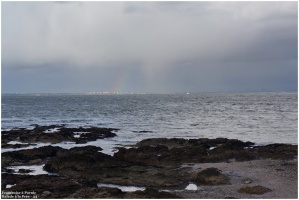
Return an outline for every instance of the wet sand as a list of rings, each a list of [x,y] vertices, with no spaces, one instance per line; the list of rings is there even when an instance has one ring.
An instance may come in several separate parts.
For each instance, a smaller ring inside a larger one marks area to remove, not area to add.
[[[240,162],[220,163],[212,163],[190,164],[182,165],[192,167],[191,171],[195,172],[210,167],[214,167],[222,171],[222,173],[230,178],[231,184],[229,185],[220,185],[210,186],[198,185],[197,190],[183,191],[173,191],[172,193],[189,199],[198,198],[210,199],[219,198],[241,198],[250,199],[255,198],[259,199],[263,198],[270,199],[298,199],[298,164],[297,159],[289,160],[278,160],[264,159],[262,160],[257,160]],[[250,187],[258,185],[271,189],[271,191],[260,195],[243,193],[237,192],[241,187],[250,186]]]

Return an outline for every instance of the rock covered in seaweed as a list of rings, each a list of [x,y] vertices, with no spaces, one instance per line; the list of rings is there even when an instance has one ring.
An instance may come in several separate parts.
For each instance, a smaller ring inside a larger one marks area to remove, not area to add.
[[[196,184],[211,185],[215,185],[230,184],[229,178],[223,174],[216,168],[208,168],[199,172],[198,172],[194,178],[194,182],[198,183]]]
[[[255,194],[259,195],[269,192],[273,191],[272,190],[263,186],[259,185],[254,186],[250,187],[251,186],[242,187],[237,191],[241,193]]]

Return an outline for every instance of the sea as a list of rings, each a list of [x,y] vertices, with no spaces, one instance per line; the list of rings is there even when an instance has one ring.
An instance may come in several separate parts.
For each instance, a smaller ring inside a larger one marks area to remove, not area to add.
[[[251,93],[199,93],[169,94],[53,94],[2,94],[1,113],[1,130],[9,130],[15,128],[33,128],[35,124],[44,125],[63,124],[67,127],[89,127],[93,126],[118,129],[116,137],[98,140],[88,144],[101,146],[106,152],[112,154],[114,147],[128,146],[147,138],[214,138],[221,137],[253,142],[257,145],[262,145],[274,143],[298,144],[298,92],[253,92]],[[65,143],[63,147],[70,148],[76,145],[71,143]]]

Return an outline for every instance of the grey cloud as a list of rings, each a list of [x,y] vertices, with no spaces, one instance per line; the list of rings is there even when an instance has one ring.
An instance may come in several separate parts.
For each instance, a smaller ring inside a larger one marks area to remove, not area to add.
[[[265,75],[264,81],[268,80],[268,89],[279,88],[279,83],[287,89],[291,83],[286,79],[295,80],[293,75],[296,70],[298,35],[298,17],[297,2],[87,2],[69,3],[37,2],[2,2],[2,72],[7,77],[2,76],[4,89],[10,85],[10,78],[22,77],[25,68],[35,68],[35,75],[44,74],[44,88],[50,89],[45,82],[52,80],[62,80],[59,74],[65,74],[68,70],[75,78],[68,81],[84,91],[90,88],[108,89],[113,87],[107,77],[113,78],[113,71],[130,71],[129,80],[125,89],[156,91],[180,90],[187,89],[197,90],[234,90],[235,86],[231,82],[242,81],[243,74],[252,74],[248,80],[248,84],[253,81],[257,72],[253,70],[252,63],[268,63],[261,67],[265,73],[272,70],[270,77]],[[60,85],[71,91],[71,86],[61,81]],[[80,76],[87,80],[79,84],[75,81]],[[53,72],[53,76],[45,73],[49,67]],[[239,63],[232,68],[226,63]],[[232,70],[237,73],[225,73],[225,70]],[[28,86],[34,90],[34,81]],[[251,88],[259,88],[257,84],[252,84]],[[94,74],[98,74],[101,78],[97,80]],[[261,85],[263,76],[258,79]],[[284,66],[289,66],[286,73]]]

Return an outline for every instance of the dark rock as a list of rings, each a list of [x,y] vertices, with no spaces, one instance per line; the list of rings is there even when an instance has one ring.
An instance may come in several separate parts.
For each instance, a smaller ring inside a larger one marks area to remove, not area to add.
[[[146,139],[141,141],[136,144],[137,147],[148,146],[154,147],[158,145],[166,146],[166,147],[170,149],[176,147],[180,147],[187,146],[186,144],[187,140],[180,138],[174,138],[170,139],[164,138],[149,138],[151,139]]]
[[[92,127],[86,128],[81,127],[77,128],[67,128],[62,125],[39,126],[37,124],[34,129],[30,130],[26,129],[13,129],[9,131],[2,131],[2,137],[1,144],[2,148],[8,148],[7,143],[10,141],[17,141],[25,143],[50,142],[48,143],[59,143],[65,141],[73,142],[78,143],[85,143],[90,141],[94,141],[100,139],[117,136],[111,131],[117,131],[117,129],[105,128]],[[75,137],[75,132],[82,132],[79,138]],[[50,132],[45,132],[52,129],[58,130],[52,133]]]
[[[269,192],[273,191],[272,190],[263,186],[258,185],[256,186],[250,187],[248,186],[240,188],[238,191],[240,193],[256,194],[259,195]]]
[[[84,188],[80,189],[73,194],[68,197],[69,198],[80,198],[88,199],[92,198],[103,199],[111,198],[118,199],[166,199],[173,199],[182,198],[180,197],[167,192],[159,192],[158,190],[150,188],[146,188],[144,191],[126,192],[122,192],[120,189],[116,188],[103,187],[95,188],[87,187],[89,188]]]
[[[102,150],[104,150],[100,147],[92,146],[90,145],[86,145],[88,146],[80,147],[74,147],[68,150],[60,151],[57,153],[57,156],[64,156],[72,154],[77,154],[82,156],[83,155],[91,155],[100,153],[98,152]]]
[[[148,165],[153,165],[153,166],[158,163],[159,163],[159,161],[171,155],[167,147],[162,145],[158,145],[154,147],[150,146],[142,146],[138,148],[132,148],[128,149],[122,148],[118,148],[118,152],[114,154],[114,157],[119,159],[126,160],[130,162],[135,164]]]
[[[151,188],[147,188],[143,191],[141,191],[129,192],[125,194],[124,198],[129,199],[181,199],[182,197],[166,192],[162,191],[163,192],[159,192],[158,190]]]
[[[298,147],[297,145],[281,144],[269,144],[271,145],[262,146],[258,146],[251,149],[252,152],[259,155],[260,158],[264,158],[279,159],[285,160],[292,159],[298,155]]]
[[[19,182],[20,181],[26,180],[30,178],[31,177],[33,176],[27,175],[22,175],[14,174],[2,173],[1,176],[1,188],[3,191],[6,187],[6,185],[13,185]]]
[[[44,167],[45,170],[49,172],[60,173],[62,170],[65,173],[69,172],[74,173],[74,172],[78,173],[78,177],[82,175],[77,172],[84,172],[84,174],[89,173],[101,168],[109,168],[122,167],[132,165],[127,162],[116,159],[108,155],[98,152],[101,148],[93,146],[86,146],[84,147],[76,147],[69,150],[62,151],[58,153],[56,157],[52,158]]]
[[[167,192],[160,192],[154,189],[149,189],[149,188],[144,191],[126,192],[122,192],[119,188],[97,187],[96,182],[89,182],[83,179],[76,179],[65,177],[42,175],[33,176],[27,175],[2,174],[2,191],[35,191],[38,198],[68,198],[66,199],[73,198],[113,198],[117,199],[124,198],[165,198],[169,199],[180,198]],[[7,184],[14,185],[16,186],[6,189]]]
[[[246,161],[264,158],[281,159],[292,159],[297,156],[298,151],[297,149],[297,145],[277,144],[269,145],[260,147],[258,146],[251,146],[255,143],[247,142],[243,142],[239,140],[223,138],[209,139],[205,138],[197,139],[190,139],[190,140],[179,138],[168,139],[164,138],[152,138],[143,140],[137,143],[135,148],[126,149],[120,147],[118,152],[114,154],[115,157],[121,159],[137,164],[151,166],[159,166],[170,165],[193,162],[201,163],[210,162],[227,162],[232,159],[239,161]]]
[[[153,133],[153,131],[149,131],[143,130],[141,131],[134,131],[132,132],[139,133]]]
[[[159,166],[167,164],[175,164],[190,162],[211,162],[224,161],[229,159],[233,157],[233,154],[225,152],[221,151],[222,155],[220,157],[218,153],[209,153],[209,149],[211,145],[217,145],[214,141],[206,139],[191,140],[179,139],[153,138],[155,139],[147,139],[137,143],[137,148],[133,148],[127,149],[121,148],[114,156],[121,159],[127,160],[134,163],[139,164],[146,165]],[[230,151],[232,149],[227,149]],[[225,157],[222,156],[225,155]]]
[[[20,169],[19,168],[18,173],[29,173],[33,171],[34,170],[26,169]]]
[[[29,164],[27,165],[34,164],[42,164],[46,162],[47,158],[56,156],[57,151],[66,151],[60,147],[46,146],[43,147],[23,150],[9,152],[5,152],[1,154],[1,162],[2,166],[9,166],[18,165]]]
[[[84,188],[80,189],[73,194],[68,197],[68,198],[85,199],[89,199],[93,198],[98,199],[102,199],[113,198],[118,199],[123,198],[124,193],[119,189],[118,188],[114,188],[104,187],[95,188],[87,187],[89,188]]]
[[[208,168],[202,171],[197,173],[194,179],[195,182],[199,184],[210,185],[215,185],[230,184],[229,178],[221,173],[217,168]]]
[[[41,198],[180,198],[151,188],[168,189],[183,189],[191,181],[200,184],[212,185],[221,184],[229,184],[230,180],[216,168],[210,168],[200,171],[194,177],[190,172],[190,168],[182,168],[181,164],[189,163],[220,162],[227,162],[233,159],[240,161],[268,158],[275,159],[291,159],[297,156],[297,145],[274,144],[265,146],[252,146],[253,143],[223,138],[210,139],[206,138],[190,139],[174,138],[170,139],[162,138],[155,138],[141,141],[131,148],[119,148],[117,153],[112,156],[101,153],[102,148],[93,146],[77,147],[68,150],[50,146],[2,153],[2,172],[7,172],[2,174],[2,189],[6,189],[6,185],[15,185],[10,190],[21,191],[30,190],[37,191]],[[42,140],[61,141],[71,141],[79,143],[94,140],[105,137],[112,137],[110,129],[92,128],[71,128],[59,127],[59,132],[55,133],[43,133],[50,128],[58,128],[58,126],[36,126],[34,130],[13,130],[4,134],[6,143],[11,140],[25,142]],[[59,176],[40,175],[36,176],[9,174],[13,172],[4,167],[15,165],[31,165],[34,164],[45,164],[44,169],[49,172],[58,173]],[[146,187],[146,190],[126,193],[114,188],[98,188],[97,183],[117,184],[117,185]],[[74,138],[74,132],[80,132],[80,138]],[[29,135],[24,134],[26,131]]]
[[[2,191],[35,191],[38,197],[49,198],[65,198],[72,194],[76,191],[82,188],[87,187],[97,187],[96,184],[92,184],[83,180],[78,179],[74,179],[63,177],[43,175],[38,175],[34,176],[26,175],[4,174],[2,174],[2,180],[4,185],[11,184],[15,184],[15,186],[11,188],[6,189],[2,186]]]
[[[90,181],[96,181],[106,183],[147,187],[177,187],[182,185],[186,182],[190,181],[191,176],[188,172],[187,168],[177,168],[177,166],[163,166],[163,168],[136,164],[120,158],[114,157],[98,152],[99,148],[92,146],[88,146],[84,147],[78,147],[63,151],[59,151],[56,156],[50,159],[44,167],[46,171],[59,174],[67,177],[84,179]],[[167,148],[161,146],[155,148]]]

